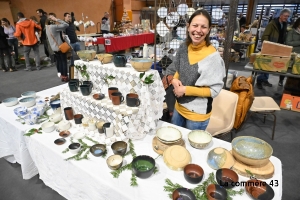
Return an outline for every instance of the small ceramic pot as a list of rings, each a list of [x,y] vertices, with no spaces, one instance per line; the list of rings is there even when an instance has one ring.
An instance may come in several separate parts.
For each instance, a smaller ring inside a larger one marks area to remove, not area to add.
[[[115,56],[114,54],[113,62],[116,67],[125,67],[127,62],[127,59],[125,55],[120,55],[116,54]]]
[[[68,121],[62,121],[58,123],[58,129],[62,131],[67,130],[69,130],[71,126],[70,122]]]
[[[107,139],[108,138],[109,138],[113,136],[114,134],[114,127],[112,123],[106,123],[104,124],[103,125],[103,131],[105,134]]]
[[[115,92],[118,92],[118,88],[116,87],[109,87],[108,90],[109,99],[111,99],[111,94]]]
[[[55,130],[55,123],[53,122],[45,122],[47,123],[43,123],[41,127],[43,131],[47,133],[51,132]]]
[[[74,118],[75,124],[81,124],[82,123],[83,115],[81,114],[78,114],[74,115]]]
[[[73,120],[74,118],[73,110],[72,107],[68,107],[64,108],[65,119],[68,120]]]
[[[90,94],[92,91],[91,87],[89,86],[91,85],[81,85],[80,88],[80,90],[83,96],[87,96],[90,95]]]
[[[130,93],[126,95],[126,102],[127,106],[132,107],[136,107],[140,105],[140,101],[138,95],[134,93]]]
[[[124,101],[124,97],[123,97],[122,93],[118,92],[115,92],[111,94],[111,98],[113,105],[119,105]]]
[[[68,148],[71,153],[75,154],[79,152],[81,148],[81,144],[79,143],[73,143],[69,145]]]

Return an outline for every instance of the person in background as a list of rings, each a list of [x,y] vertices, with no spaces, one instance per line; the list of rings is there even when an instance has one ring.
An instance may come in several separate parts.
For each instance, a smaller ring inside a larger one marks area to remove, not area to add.
[[[197,10],[191,16],[187,24],[187,35],[186,42],[181,44],[174,60],[176,72],[173,77],[172,84],[174,88],[173,91],[177,99],[175,105],[171,122],[176,125],[192,130],[205,130],[208,124],[211,115],[213,98],[217,96],[221,90],[224,84],[223,79],[225,76],[225,68],[224,63],[218,52],[216,50],[211,44],[209,38],[212,21],[209,13],[205,10]]]
[[[240,13],[239,18],[239,24],[240,28],[242,25],[246,25],[246,17],[243,16],[243,13]]]
[[[259,22],[259,17],[256,17],[256,18],[250,26],[252,28],[258,28]]]
[[[291,11],[288,9],[285,9],[281,10],[279,18],[276,18],[271,21],[266,27],[261,39],[263,43],[264,40],[273,42],[281,44],[284,44],[286,36],[287,24],[287,19],[289,18]],[[257,78],[257,86],[259,89],[263,89],[263,85],[267,86],[272,87],[272,84],[268,82],[269,74],[267,73],[261,73]],[[278,84],[279,86],[283,86],[283,84],[284,76],[280,76],[279,82]]]
[[[293,47],[293,49],[292,51],[297,53],[300,54],[300,18],[298,18],[293,25],[291,30],[287,33],[287,35],[286,39],[285,44]]]
[[[68,76],[67,57],[67,53],[64,53],[60,51],[59,46],[64,42],[63,39],[62,32],[64,32],[69,25],[68,24],[68,23],[62,20],[58,19],[51,13],[49,13],[49,17],[48,18],[50,21],[51,25],[46,25],[45,30],[46,28],[46,34],[51,48],[55,54],[57,67],[58,73],[61,73],[60,77],[62,82],[67,82],[69,81]],[[53,24],[54,22],[58,24]]]
[[[39,70],[41,69],[40,66],[39,44],[35,34],[35,29],[37,29],[41,31],[41,26],[36,24],[31,20],[26,19],[23,13],[20,12],[16,14],[19,20],[16,25],[16,31],[14,34],[14,36],[21,39],[22,40],[24,56],[25,58],[26,68],[23,70],[27,71],[31,71],[30,61],[29,56],[31,49],[33,49],[35,56],[36,69]]]
[[[19,60],[18,45],[18,40],[14,35],[16,28],[10,24],[9,20],[6,18],[2,18],[1,21],[1,23],[4,29],[4,33],[8,35],[8,38],[7,38],[9,46],[11,47],[15,54],[15,64],[21,64],[17,61]]]
[[[106,34],[110,32],[110,27],[109,14],[110,13],[106,12],[105,11],[104,16],[101,20],[101,30],[102,34],[103,34],[107,33]]]
[[[44,47],[44,51],[46,55],[45,61],[46,60],[50,60],[48,49],[47,40],[46,38],[45,25],[47,18],[47,13],[44,12],[43,9],[37,9],[36,12],[37,14],[40,18],[40,22],[39,22],[42,29],[40,41],[41,41],[42,44],[43,42]]]
[[[36,29],[35,30],[35,34],[39,42],[40,43],[41,43],[40,38],[40,32],[39,34],[40,31]],[[30,19],[37,24],[40,25],[36,17],[34,16],[32,16],[28,19]]]
[[[80,44],[77,42],[76,27],[72,21],[71,15],[68,13],[64,13],[64,21],[68,23],[70,25],[66,28],[65,33],[68,37],[69,37],[71,46],[72,46],[73,51],[72,49],[71,64],[71,66],[74,66],[74,52],[80,51]]]
[[[12,65],[12,63],[10,51],[10,47],[7,40],[8,36],[9,35],[5,34],[4,29],[1,25],[0,28],[0,65],[2,68],[3,72],[7,72],[9,67],[11,72],[15,71]],[[4,60],[5,56],[6,57],[8,66],[6,67]]]
[[[71,12],[71,21],[74,25],[74,23],[76,20],[73,12]],[[79,26],[75,26],[77,31],[81,31],[80,30]]]

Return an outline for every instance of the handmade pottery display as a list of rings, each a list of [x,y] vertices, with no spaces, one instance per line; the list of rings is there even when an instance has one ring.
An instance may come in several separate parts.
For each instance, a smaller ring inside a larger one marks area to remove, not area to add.
[[[140,102],[138,94],[132,93],[130,93],[126,95],[126,102],[127,106],[132,107],[136,107],[140,105]]]
[[[75,114],[74,117],[75,124],[81,124],[82,123],[83,115],[81,114]]]
[[[184,173],[184,178],[185,178],[187,182],[194,184],[196,184],[200,183],[203,177],[204,173],[203,169],[199,165],[193,164],[189,164],[185,166],[183,171]]]
[[[56,123],[62,120],[62,115],[58,113],[56,113],[49,116],[49,121]]]
[[[104,154],[106,150],[106,146],[102,144],[97,144],[93,145],[90,149],[90,152],[96,157],[98,157]]]
[[[38,117],[44,114],[45,110],[45,108],[43,107],[35,107],[31,109],[30,112],[32,114],[34,114],[38,116]]]
[[[234,187],[235,185],[239,180],[238,176],[236,172],[230,169],[225,168],[221,168],[216,171],[216,180],[219,185],[227,189],[230,189]]]
[[[36,92],[34,91],[27,91],[25,92],[24,92],[20,95],[23,97],[31,97],[35,98],[36,96]]]
[[[25,116],[28,112],[27,108],[25,107],[18,107],[14,109],[14,113],[18,116],[20,117]]]
[[[50,101],[50,106],[53,110],[54,111],[55,111],[62,106],[60,104],[60,99],[58,99],[56,100]]]
[[[60,121],[58,124],[58,128],[61,132],[62,131],[70,129],[71,125],[69,121],[68,121],[62,120],[64,121]]]
[[[145,179],[145,178],[149,178],[153,173],[155,166],[155,161],[152,157],[145,155],[141,155],[136,157],[132,160],[132,170],[133,172],[137,177]]]
[[[106,64],[112,62],[113,58],[113,55],[111,54],[96,54],[96,56],[101,63],[102,64]]]
[[[69,136],[70,135],[70,131],[64,130],[65,131],[61,131],[59,134],[60,137],[64,138]]]
[[[118,155],[113,155],[109,157],[108,157],[106,161],[107,164],[110,169],[115,170],[119,169],[122,166],[123,160],[122,156]]]
[[[261,166],[265,165],[269,162],[269,158],[272,156],[273,150],[271,146],[266,142],[265,141],[255,137],[249,136],[241,136],[234,138],[231,143],[232,145],[232,152],[234,157],[238,160],[248,165],[253,166]]]
[[[171,127],[162,127],[158,129],[157,129],[156,133],[156,137],[162,142],[167,144],[168,143],[174,143],[178,141],[182,138],[182,136],[181,132],[177,129],[173,127],[169,126]]]
[[[19,102],[21,106],[24,106],[28,108],[34,106],[36,103],[36,101],[34,97],[27,97],[20,99]]]
[[[116,54],[115,56],[114,54],[113,61],[114,65],[117,67],[125,67],[127,62],[127,59],[125,55]]]
[[[109,99],[111,99],[111,94],[115,92],[118,92],[118,88],[116,87],[109,87],[108,90]]]
[[[55,130],[55,123],[53,122],[45,122],[47,123],[43,123],[41,127],[44,132],[49,133]]]
[[[254,199],[257,200],[271,200],[273,199],[275,194],[273,188],[265,182],[259,180],[253,179],[249,180],[248,180],[245,185],[245,189],[248,195]]]
[[[208,200],[226,200],[227,198],[227,193],[226,189],[219,185],[215,184],[210,184],[206,189],[206,194],[208,198]]]
[[[69,145],[68,148],[71,153],[75,154],[79,152],[81,148],[81,144],[79,143],[73,143]]]
[[[114,154],[123,156],[126,153],[127,149],[127,143],[123,141],[116,141],[118,142],[114,142],[111,146],[112,149]]]
[[[185,166],[191,162],[191,156],[188,150],[181,146],[177,145],[173,145],[165,150],[163,154],[163,158],[166,165],[171,169],[176,171],[180,171],[184,169]]]
[[[196,198],[193,192],[187,188],[179,188],[175,190],[174,190],[172,194],[172,199],[175,200],[196,200]]]
[[[210,133],[206,131],[202,130],[192,130],[188,135],[188,139],[192,147],[200,149],[202,149],[208,146],[212,140],[212,137]]]
[[[234,165],[234,161],[235,162],[233,157],[229,151],[223,148],[219,147],[212,149],[208,154],[207,159],[207,163],[211,168],[216,170],[222,168],[230,168]]]
[[[65,119],[68,120],[73,120],[74,118],[73,110],[72,107],[68,107],[64,108]]]
[[[122,93],[118,92],[114,92],[111,94],[111,98],[113,105],[119,105],[124,101],[124,97],[123,97]]]
[[[61,145],[65,143],[67,141],[63,138],[59,138],[57,139],[53,142],[57,145]]]
[[[18,104],[19,100],[18,102],[18,98],[14,97],[9,97],[11,98],[7,98],[2,101],[2,104],[6,106],[6,107],[10,107],[15,105]]]

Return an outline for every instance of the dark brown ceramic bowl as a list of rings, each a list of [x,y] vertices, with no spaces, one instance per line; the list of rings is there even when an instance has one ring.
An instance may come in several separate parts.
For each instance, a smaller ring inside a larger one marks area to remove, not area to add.
[[[123,141],[116,141],[118,142],[114,142],[111,146],[112,149],[114,154],[123,156],[126,153],[127,149],[127,143]]]
[[[175,190],[172,195],[172,199],[175,200],[196,200],[196,198],[193,192],[190,190],[186,188],[179,188]]]
[[[94,94],[93,97],[95,100],[101,100],[106,97],[105,96],[105,95],[101,93],[97,94]]]
[[[90,152],[96,157],[98,157],[104,154],[106,150],[106,146],[102,144],[97,144],[93,145],[90,149]]]
[[[239,180],[238,176],[236,172],[230,169],[225,168],[221,168],[216,171],[216,180],[219,185],[227,189],[229,189],[233,188],[238,181]]]
[[[65,138],[69,136],[70,134],[70,132],[66,130],[65,131],[61,131],[59,134],[59,136],[62,136],[60,137]]]
[[[246,182],[245,189],[248,195],[252,197],[253,199],[258,200],[269,200],[273,199],[274,195],[274,190],[265,182],[259,180],[251,179]]]
[[[194,164],[190,164],[186,165],[183,171],[184,171],[184,176],[186,180],[190,183],[195,184],[200,183],[203,177],[204,172],[202,168],[198,165]]]
[[[59,138],[57,139],[53,142],[57,145],[61,145],[65,143],[67,141],[63,138]]]
[[[208,200],[226,200],[227,198],[227,193],[226,189],[217,184],[210,184],[206,189],[206,193]]]

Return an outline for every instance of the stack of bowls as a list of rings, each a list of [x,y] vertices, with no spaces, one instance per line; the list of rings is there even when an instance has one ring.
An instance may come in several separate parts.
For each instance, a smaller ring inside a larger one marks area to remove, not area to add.
[[[5,107],[10,107],[15,105],[18,104],[18,98],[14,97],[9,97],[11,98],[7,98],[2,101],[3,105],[7,106]]]
[[[156,136],[159,141],[165,144],[169,144],[168,145],[177,143],[178,142],[181,140],[182,140],[182,136],[181,132],[177,129],[173,127],[162,127],[158,129],[156,133]]]

